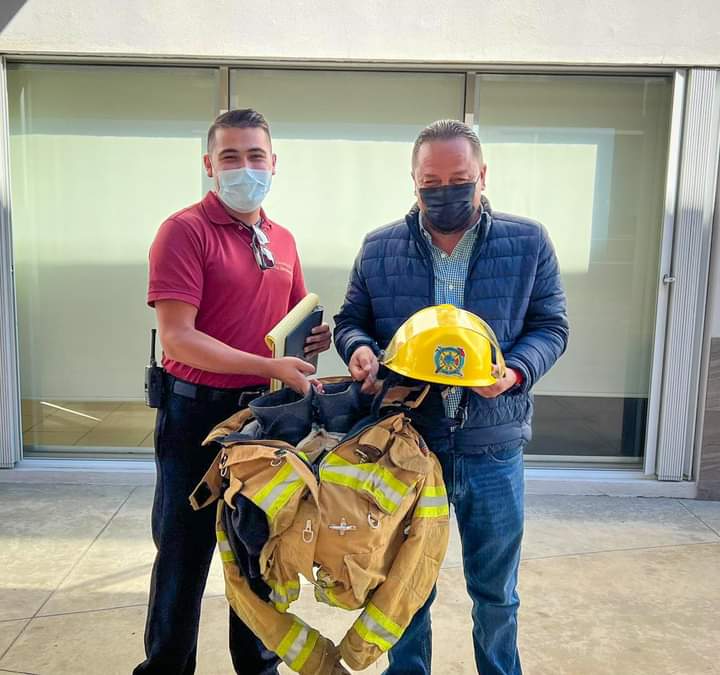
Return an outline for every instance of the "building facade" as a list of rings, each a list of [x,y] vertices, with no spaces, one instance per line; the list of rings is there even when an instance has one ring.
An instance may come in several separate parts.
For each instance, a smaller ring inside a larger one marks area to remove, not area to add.
[[[720,144],[720,10],[715,2],[552,3],[409,2],[315,2],[256,5],[223,0],[210,6],[185,0],[106,4],[82,0],[60,7],[47,0],[9,0],[0,11],[0,161],[2,165],[0,229],[0,461],[5,468],[19,463],[151,458],[152,413],[142,405],[142,378],[154,316],[144,303],[147,249],[159,224],[169,214],[201,198],[209,186],[201,165],[206,129],[218,111],[251,106],[267,115],[279,166],[266,210],[295,233],[309,285],[332,315],[343,298],[349,270],[365,233],[404,214],[413,202],[409,149],[420,128],[437,118],[461,118],[478,129],[489,168],[487,194],[494,208],[538,219],[547,226],[556,245],[568,297],[572,336],[568,352],[536,389],[535,437],[527,452],[528,474],[537,484],[553,490],[720,498],[720,337],[717,185]],[[335,354],[321,358],[321,374],[344,372]]]

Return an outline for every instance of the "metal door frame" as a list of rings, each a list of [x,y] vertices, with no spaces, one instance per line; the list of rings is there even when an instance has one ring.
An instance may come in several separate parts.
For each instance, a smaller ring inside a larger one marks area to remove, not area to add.
[[[22,444],[19,375],[19,359],[12,236],[9,146],[9,121],[6,59],[0,56],[0,468],[11,468],[18,461],[22,459]]]
[[[697,438],[699,398],[704,388],[700,383],[703,377],[707,377],[707,364],[703,364],[703,349],[713,224],[720,156],[720,69],[697,68],[688,70],[674,215],[672,256],[668,282],[667,329],[664,346],[666,356],[662,372],[662,388],[657,427],[657,448],[654,468],[658,479],[662,481],[692,480]],[[652,465],[646,469],[651,474]]]

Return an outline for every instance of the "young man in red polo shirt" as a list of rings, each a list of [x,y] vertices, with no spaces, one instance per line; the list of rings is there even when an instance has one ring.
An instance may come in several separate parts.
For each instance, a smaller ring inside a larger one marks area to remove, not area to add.
[[[208,176],[215,180],[215,188],[199,202],[169,217],[161,226],[150,250],[148,303],[155,308],[164,355],[165,401],[157,416],[155,435],[157,479],[152,515],[152,531],[157,553],[153,569],[145,637],[146,660],[134,669],[135,674],[191,675],[195,670],[201,600],[215,544],[214,510],[192,511],[187,498],[210,465],[216,451],[200,444],[212,427],[238,410],[275,378],[299,392],[307,392],[314,367],[298,358],[271,359],[263,337],[307,293],[294,240],[288,231],[268,219],[260,206],[269,189],[276,162],[267,123],[261,114],[249,109],[231,111],[218,117],[208,131],[208,152],[203,159]],[[245,675],[276,674],[278,661],[231,611],[230,616],[230,650],[236,672]],[[305,353],[310,355],[330,348],[330,329],[324,324],[309,338]]]

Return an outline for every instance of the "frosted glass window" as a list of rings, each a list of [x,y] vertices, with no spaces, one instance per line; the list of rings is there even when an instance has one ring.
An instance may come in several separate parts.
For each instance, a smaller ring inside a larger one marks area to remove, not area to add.
[[[657,302],[658,272],[672,87],[667,78],[493,75],[477,76],[476,118],[488,165],[487,193],[494,208],[538,219],[547,226],[555,243],[568,296],[571,337],[569,351],[537,388],[536,441],[530,450],[538,453],[606,457],[640,457],[643,444]]]
[[[145,452],[152,444],[152,412],[142,406],[142,374],[153,313],[145,307],[148,247],[162,219],[200,198],[209,186],[201,165],[207,127],[219,110],[219,78],[216,68],[30,65],[9,67],[12,196],[25,442],[29,452],[72,453]],[[538,386],[533,454],[570,460],[638,461],[643,449],[652,352],[671,93],[671,80],[660,77],[482,75],[477,78],[475,113],[489,168],[487,194],[495,209],[528,216],[546,223],[556,245],[567,290],[572,333],[568,354]],[[254,107],[266,115],[272,128],[279,169],[266,205],[269,215],[295,233],[310,289],[319,293],[330,317],[342,302],[351,265],[366,232],[405,215],[414,200],[410,168],[411,146],[421,127],[439,118],[463,118],[464,74],[455,73],[413,73],[232,69],[230,107]],[[320,359],[321,375],[345,371],[334,353]]]
[[[264,114],[271,125],[274,149],[278,156],[277,176],[266,204],[268,215],[290,229],[296,236],[309,290],[319,293],[329,316],[337,311],[344,298],[349,272],[365,233],[404,216],[414,202],[411,174],[411,146],[422,127],[439,118],[463,118],[464,75],[450,74],[268,70],[236,70],[231,73],[231,107],[253,107]],[[323,374],[346,373],[346,368],[334,353],[321,356],[319,370]]]
[[[207,187],[201,163],[207,129],[218,110],[219,78],[215,69],[107,67],[39,65],[10,65],[8,76],[10,110],[13,227],[19,321],[21,390],[26,448],[66,453],[94,447],[96,453],[119,447],[139,451],[152,445],[153,413],[143,405],[143,369],[148,356],[149,330],[154,324],[154,313],[145,306],[148,248],[158,227],[169,214],[201,198]]]

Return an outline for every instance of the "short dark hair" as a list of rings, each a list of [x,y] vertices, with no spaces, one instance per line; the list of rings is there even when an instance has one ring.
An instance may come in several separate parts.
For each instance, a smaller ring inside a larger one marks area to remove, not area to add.
[[[270,140],[271,138],[269,124],[262,114],[250,108],[231,110],[221,114],[215,119],[208,132],[207,141],[207,151],[210,153],[214,144],[216,130],[220,128],[260,128],[264,130]]]
[[[424,144],[436,140],[447,140],[457,138],[464,138],[469,141],[481,166],[483,162],[482,150],[480,140],[478,136],[470,126],[458,120],[446,119],[442,119],[434,122],[423,129],[418,136],[414,144],[412,154],[412,170],[415,168],[420,147]]]

